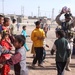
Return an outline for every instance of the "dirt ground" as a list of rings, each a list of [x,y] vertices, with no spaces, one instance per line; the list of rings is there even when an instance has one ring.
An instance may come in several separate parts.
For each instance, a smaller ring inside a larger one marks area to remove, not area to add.
[[[56,39],[55,34],[55,27],[53,27],[49,30],[51,31],[48,31],[47,38],[45,39],[47,44],[48,44],[50,48],[46,48],[46,54],[47,52],[46,59],[44,61],[43,65],[44,67],[43,68],[39,67],[36,65],[35,69],[34,69],[31,67],[33,59],[33,55],[31,53],[32,41],[31,41],[29,36],[27,39],[27,43],[30,49],[31,50],[27,52],[26,55],[27,58],[26,59],[28,69],[29,75],[57,75],[56,67],[55,62],[55,55],[52,56],[50,53],[50,51],[52,47],[54,40]],[[65,71],[65,75],[75,75],[75,56],[73,56],[71,61],[70,68],[71,66],[71,71]],[[31,35],[32,30],[36,27],[32,26],[27,26],[27,34]],[[19,32],[18,30],[17,33],[20,33],[21,31],[21,27]],[[14,73],[13,68],[10,73],[13,73],[13,71]]]

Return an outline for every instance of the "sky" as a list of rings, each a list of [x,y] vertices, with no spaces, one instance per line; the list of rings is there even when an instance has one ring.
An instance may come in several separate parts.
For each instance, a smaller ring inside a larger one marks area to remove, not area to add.
[[[24,15],[27,16],[38,16],[38,7],[40,7],[40,16],[44,16],[51,17],[52,15],[52,10],[54,7],[54,17],[57,15],[62,8],[62,7],[66,6],[72,9],[71,10],[71,11],[74,16],[75,14],[75,0],[4,0],[4,12],[6,14],[21,14],[22,12],[21,11],[22,9],[20,8],[24,7]],[[0,0],[0,13],[2,13],[3,12],[2,8],[3,8],[2,4],[2,0]]]

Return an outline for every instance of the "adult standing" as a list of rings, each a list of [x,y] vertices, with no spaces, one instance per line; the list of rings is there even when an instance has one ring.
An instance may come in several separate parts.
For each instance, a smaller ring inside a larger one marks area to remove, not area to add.
[[[48,28],[48,24],[45,24],[44,28],[43,29],[45,33],[46,38],[47,36]]]
[[[19,31],[20,24],[19,23],[15,24],[17,25],[17,31]]]
[[[10,26],[10,30],[11,34],[15,35],[17,30],[16,27],[16,19],[14,19],[13,18],[12,23]]]
[[[43,29],[40,28],[40,21],[36,21],[35,23],[36,27],[32,32],[31,37],[32,42],[33,40],[34,48],[36,55],[33,61],[32,66],[34,67],[38,60],[38,66],[42,67],[41,62],[42,62],[43,52],[43,43],[45,38],[45,34],[43,30]]]

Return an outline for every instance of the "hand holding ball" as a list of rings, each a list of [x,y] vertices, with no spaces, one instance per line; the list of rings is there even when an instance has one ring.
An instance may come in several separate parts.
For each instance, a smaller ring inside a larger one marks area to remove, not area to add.
[[[64,13],[66,13],[70,12],[70,8],[69,8],[66,6],[65,5],[62,9],[63,14]]]

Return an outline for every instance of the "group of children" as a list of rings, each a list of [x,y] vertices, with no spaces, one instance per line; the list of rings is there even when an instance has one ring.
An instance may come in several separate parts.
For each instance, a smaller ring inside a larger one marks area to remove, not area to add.
[[[1,15],[0,16],[0,56],[3,54],[11,53],[11,50],[13,50],[13,45],[15,48],[15,54],[13,55],[12,56],[9,60],[5,60],[7,59],[3,60],[1,58],[0,62],[2,63],[6,61],[7,61],[7,64],[12,65],[14,65],[15,75],[27,75],[26,72],[27,74],[26,69],[27,71],[26,66],[26,56],[25,58],[26,54],[25,55],[26,51],[29,51],[29,49],[26,43],[26,37],[30,37],[31,36],[27,35],[26,30],[26,26],[23,26],[22,29],[23,29],[21,33],[21,35],[13,35],[12,32],[12,27],[16,26],[14,25],[16,24],[11,24],[15,26],[10,27],[11,23],[11,22],[10,18],[5,17]],[[46,55],[45,46],[47,46],[44,42],[43,52],[43,56],[42,61],[45,59]],[[13,19],[13,21],[17,21],[15,20]],[[17,68],[19,69],[16,69]]]
[[[3,54],[9,54],[7,53],[12,54],[14,55],[10,55],[12,56],[8,59],[3,58],[5,59],[0,59],[0,66],[1,64],[0,68],[4,67],[2,66],[5,61],[6,63],[4,64],[13,65],[14,65],[14,67],[15,75],[28,75],[28,72],[26,66],[26,47],[28,51],[29,50],[26,45],[25,42],[27,36],[24,30],[23,32],[22,30],[22,34],[20,35],[13,35],[11,34],[9,26],[10,26],[11,22],[10,18],[5,17],[2,15],[0,15],[0,58],[1,58]],[[11,49],[12,51],[14,46],[15,50],[15,53],[13,53],[15,54],[11,53]],[[25,26],[23,26],[23,28],[25,31]],[[2,72],[2,68],[1,71],[1,75],[3,75]]]
[[[64,75],[64,70],[66,69],[67,61],[69,61],[69,60],[71,53],[71,49],[70,44],[66,38],[65,37],[64,31],[60,30],[56,30],[55,34],[56,32],[56,38],[58,39],[56,39],[52,48],[51,53],[53,55],[55,51],[56,53],[55,59],[56,61],[57,75]],[[44,41],[45,37],[44,39],[44,33],[40,28],[40,22],[38,21],[36,23],[35,21],[36,28],[32,31],[31,38],[32,42],[33,40],[33,46],[35,47],[31,47],[35,50],[33,52],[35,55],[32,65],[33,68],[35,68],[35,65],[38,60],[38,66],[43,67],[41,64],[43,60],[43,55],[47,54],[46,53],[46,50],[45,52],[43,45],[44,45]]]
[[[14,67],[15,75],[28,75],[28,72],[26,66],[26,50],[29,51],[29,49],[26,43],[26,37],[28,37],[30,36],[26,34],[26,26],[23,26],[23,29],[21,35],[12,35],[10,32],[9,25],[10,27],[11,22],[9,18],[5,18],[4,16],[0,15],[0,58],[1,56],[1,55],[7,53],[5,54],[10,53],[12,52],[10,52],[13,48],[14,45],[15,51],[14,55],[11,56],[10,59],[6,60],[7,59],[0,59],[0,63],[2,64],[2,63],[6,62],[6,64],[10,65],[14,65]],[[58,38],[54,43],[53,47],[51,51],[52,56],[56,50],[56,65],[58,73],[58,75],[62,75],[62,74],[64,71],[65,66],[68,58],[69,58],[70,54],[70,47],[68,42],[64,37],[64,35],[62,31],[56,31],[56,37]],[[42,61],[39,62],[41,62],[45,59],[46,53],[45,49],[44,51],[45,48],[43,46],[44,44],[45,46],[50,47],[45,44],[44,43],[44,41],[42,40],[42,44],[43,42],[42,47],[40,49],[43,49],[43,51],[44,57],[43,55]],[[34,50],[35,53],[35,57],[34,60],[36,59],[37,61],[37,56],[36,58],[38,52],[36,52],[35,51],[40,50],[38,49],[40,48],[35,46],[36,47],[32,49],[34,49],[37,49],[35,50]],[[36,30],[39,30],[37,31],[39,34],[39,31],[41,32],[42,30],[36,28]],[[34,37],[33,39],[32,37],[33,40],[36,44],[37,46],[37,44],[38,40],[37,41],[37,42],[35,41],[34,41]],[[41,39],[39,40],[43,39],[43,38],[40,38],[38,35],[38,39]],[[40,26],[40,23],[37,25],[35,26]],[[32,45],[34,46],[34,44]],[[40,52],[42,50],[39,51]],[[35,32],[34,33],[35,35]],[[41,59],[38,59],[39,60]]]

